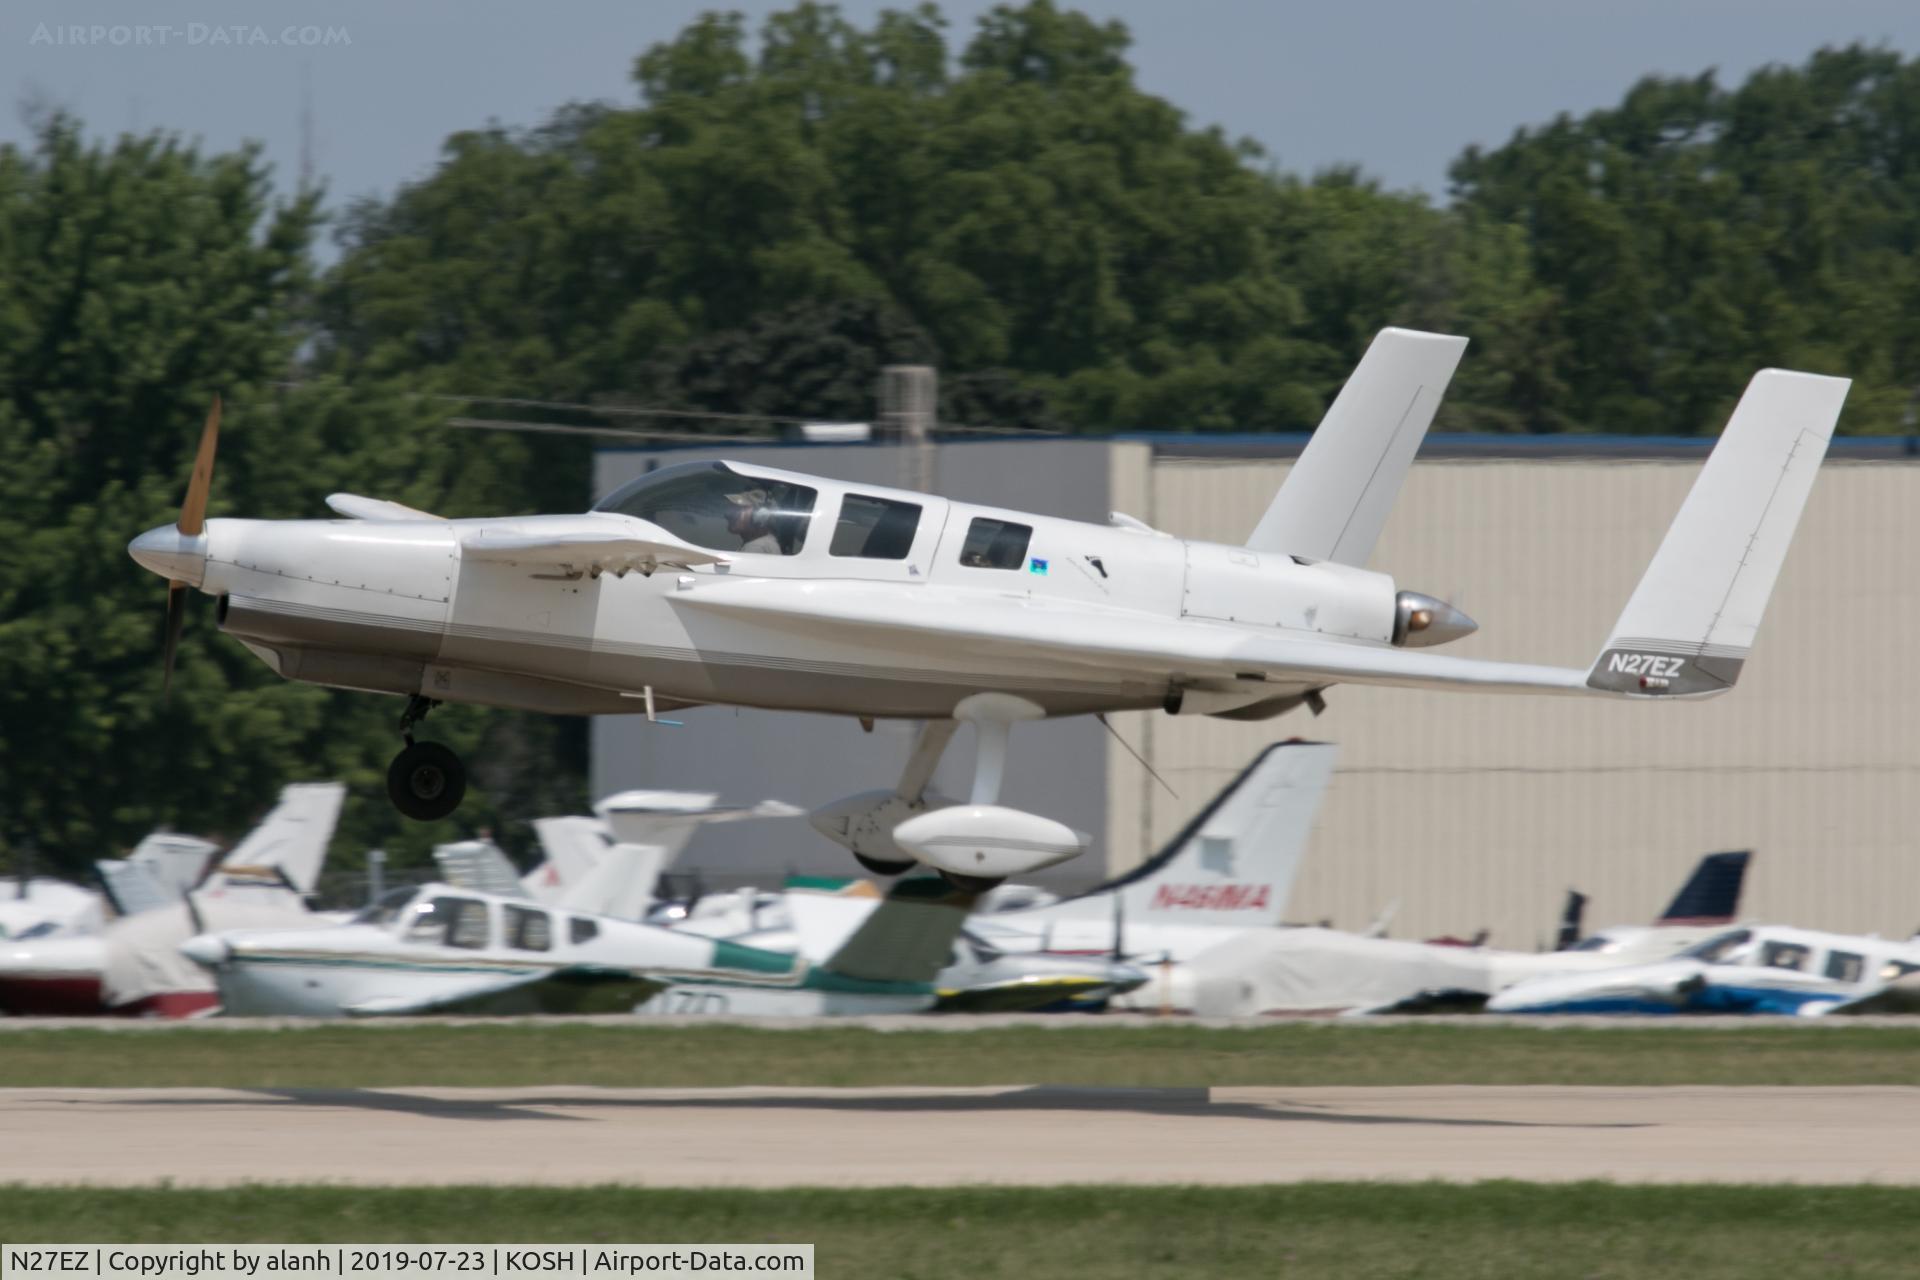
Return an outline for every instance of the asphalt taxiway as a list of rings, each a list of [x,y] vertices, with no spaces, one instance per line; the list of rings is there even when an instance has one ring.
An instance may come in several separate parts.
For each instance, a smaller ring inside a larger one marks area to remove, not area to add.
[[[0,1133],[7,1137],[4,1182],[223,1185],[251,1182],[628,1184],[659,1186],[848,1186],[1103,1183],[1239,1184],[1324,1179],[1486,1179],[1920,1184],[1920,1088],[1437,1086],[1373,1088],[888,1088],[618,1089],[555,1086],[505,1089],[0,1089]]]

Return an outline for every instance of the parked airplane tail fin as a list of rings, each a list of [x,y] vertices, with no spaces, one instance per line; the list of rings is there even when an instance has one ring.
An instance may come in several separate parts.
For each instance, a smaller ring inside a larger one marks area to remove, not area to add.
[[[533,825],[544,855],[543,861],[520,879],[521,886],[535,899],[553,902],[591,873],[612,843],[611,833],[602,819],[580,816],[537,818]]]
[[[1745,877],[1752,851],[1728,851],[1709,854],[1702,857],[1691,875],[1655,923],[1659,925],[1707,925],[1731,923],[1737,916]]]
[[[1413,459],[1467,345],[1467,338],[1387,327],[1378,334],[1333,403],[1246,543],[1250,549],[1365,566]]]
[[[877,906],[833,895],[798,893],[788,896],[803,954],[822,954],[808,943],[864,912],[864,918],[829,951],[817,967],[841,976],[872,981],[929,982],[951,962],[954,945],[977,899],[974,894],[958,890],[939,877],[909,877],[896,882]]]
[[[1338,753],[1333,744],[1291,741],[1269,746],[1156,855],[1126,875],[1083,895],[1122,894],[1126,922],[1246,926],[1279,924]]]
[[[462,888],[509,898],[532,899],[517,870],[503,851],[488,838],[437,845],[432,849],[432,856],[439,869],[439,879]]]
[[[1577,890],[1569,889],[1554,949],[1558,951],[1571,950],[1581,941],[1585,907],[1589,898]]]
[[[312,892],[319,878],[344,799],[344,784],[330,782],[291,784],[282,789],[279,802],[266,818],[222,859],[221,869],[273,868],[283,873],[290,886],[301,895]]]
[[[1649,566],[1592,667],[1586,683],[1597,690],[1655,696],[1712,695],[1732,688],[1745,661],[1851,384],[1847,379],[1770,369],[1756,373]]]

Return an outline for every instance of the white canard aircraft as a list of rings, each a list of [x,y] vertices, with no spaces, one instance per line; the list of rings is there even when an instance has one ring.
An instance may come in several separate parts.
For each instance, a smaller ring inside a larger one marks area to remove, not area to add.
[[[923,862],[974,890],[1076,856],[1087,839],[1063,824],[998,804],[1012,726],[1034,718],[1161,707],[1173,712],[1259,719],[1308,704],[1339,682],[1445,689],[1663,698],[1709,697],[1734,685],[1849,388],[1848,380],[1772,369],[1756,374],[1638,587],[1588,669],[1475,660],[1420,651],[1476,629],[1459,610],[1364,567],[1466,343],[1462,338],[1389,329],[1377,336],[1243,547],[1178,539],[1117,514],[1104,526],[722,461],[685,463],[645,474],[582,514],[447,520],[380,499],[335,494],[336,521],[205,519],[218,431],[218,401],[205,427],[179,520],[135,537],[129,553],[169,583],[165,662],[169,679],[188,587],[216,597],[218,625],[287,679],[408,697],[388,791],[403,813],[426,820],[451,813],[465,791],[464,767],[444,745],[412,741],[411,727],[438,702],[457,701],[572,714],[629,713],[708,703],[926,721],[897,787],[829,805],[822,827],[881,875]],[[975,724],[978,746],[970,797],[942,808],[924,788],[958,721]]]

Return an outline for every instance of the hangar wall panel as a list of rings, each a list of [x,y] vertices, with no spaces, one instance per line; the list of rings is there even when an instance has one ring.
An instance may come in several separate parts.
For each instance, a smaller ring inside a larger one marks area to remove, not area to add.
[[[1646,920],[1663,905],[1700,852],[1752,846],[1746,913],[1816,927],[1904,935],[1920,925],[1920,852],[1912,841],[1909,797],[1920,774],[1916,664],[1908,658],[1920,625],[1920,465],[1829,462],[1821,475],[1739,688],[1708,703],[1664,705],[1539,696],[1460,695],[1337,686],[1319,720],[1301,712],[1256,724],[1134,713],[1113,720],[1179,795],[1170,795],[1122,750],[1109,752],[1109,865],[1124,869],[1179,827],[1261,744],[1297,734],[1341,743],[1341,763],[1288,914],[1356,929],[1397,900],[1396,937],[1492,930],[1496,942],[1529,948],[1550,934],[1568,886],[1588,892],[1590,925]],[[1452,599],[1480,622],[1481,632],[1447,651],[1467,656],[1588,666],[1699,469],[1687,461],[1426,461],[1415,466],[1372,563],[1403,586]],[[1158,460],[1141,476],[1116,457],[1114,495],[1140,504],[1135,514],[1174,534],[1241,543],[1286,473],[1286,462]]]

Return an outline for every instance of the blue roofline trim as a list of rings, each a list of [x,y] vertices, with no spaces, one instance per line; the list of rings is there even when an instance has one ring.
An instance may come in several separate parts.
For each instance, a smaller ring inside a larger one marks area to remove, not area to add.
[[[1497,433],[1433,433],[1426,438],[1417,456],[1423,460],[1597,458],[1619,460],[1697,459],[1705,457],[1718,437],[1562,433],[1549,435],[1520,435]],[[992,443],[1063,442],[1097,444],[1126,443],[1147,445],[1156,456],[1178,458],[1292,458],[1303,452],[1311,432],[1207,433],[1165,431],[1077,435],[1041,433],[1001,436],[935,434],[941,446]],[[681,441],[597,446],[597,454],[648,453],[695,453],[718,457],[740,450],[858,450],[895,447],[889,442],[816,443],[770,436],[761,442]],[[1829,459],[1859,461],[1920,460],[1920,436],[1835,436],[1828,450]]]

